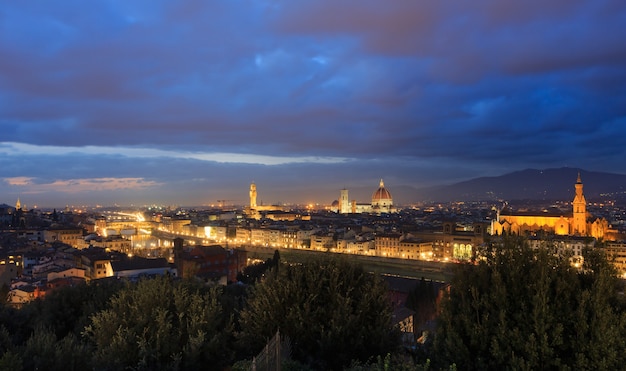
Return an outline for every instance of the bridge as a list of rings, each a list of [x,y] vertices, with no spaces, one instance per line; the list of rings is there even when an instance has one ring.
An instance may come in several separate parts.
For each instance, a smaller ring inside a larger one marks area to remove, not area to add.
[[[151,234],[153,229],[153,222],[143,221],[129,221],[121,221],[107,222],[105,226],[97,226],[97,231],[104,235],[117,234],[119,235],[122,234],[134,235],[139,234]],[[111,233],[112,230],[115,233]]]

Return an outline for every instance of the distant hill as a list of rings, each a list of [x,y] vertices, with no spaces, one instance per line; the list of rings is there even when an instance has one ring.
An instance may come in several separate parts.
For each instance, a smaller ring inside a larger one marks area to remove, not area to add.
[[[439,201],[443,202],[456,201],[513,200],[568,200],[574,197],[574,187],[579,171],[584,185],[584,193],[587,200],[600,198],[601,195],[612,194],[615,198],[626,199],[626,175],[610,173],[589,171],[581,169],[564,167],[564,168],[539,170],[535,169],[528,169],[494,177],[482,177],[450,185],[437,186],[418,189],[413,198],[420,201]]]

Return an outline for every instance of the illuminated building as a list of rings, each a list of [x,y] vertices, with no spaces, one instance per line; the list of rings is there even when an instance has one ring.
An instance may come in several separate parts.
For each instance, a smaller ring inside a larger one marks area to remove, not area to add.
[[[19,309],[26,303],[30,302],[39,297],[43,297],[41,290],[39,286],[27,284],[13,289],[8,293],[7,298],[7,303],[12,306]]]
[[[317,232],[311,235],[311,239],[310,246],[312,250],[316,250],[327,251],[336,246],[336,243],[333,238],[333,233],[325,232]]]
[[[127,253],[131,252],[132,248],[132,244],[130,239],[126,239],[120,235],[111,235],[103,238],[99,236],[95,237],[86,238],[83,246],[78,248],[87,248],[91,246],[96,247],[104,248],[105,249]]]
[[[372,195],[371,207],[374,212],[381,212],[388,213],[392,211],[393,205],[393,200],[391,195],[389,191],[385,188],[383,180],[381,178],[380,182],[379,187]]]
[[[253,181],[250,186],[249,195],[250,201],[249,205],[243,210],[247,217],[255,219],[261,219],[262,215],[268,212],[282,212],[287,211],[285,207],[280,206],[276,205],[258,205],[257,200],[257,189],[256,185]]]
[[[250,186],[249,197],[250,195],[250,208],[252,209],[256,209],[257,205],[257,194],[256,185],[253,181]]]
[[[381,179],[379,184],[379,188],[375,190],[373,194],[372,193],[371,203],[358,203],[354,200],[350,203],[347,189],[341,189],[340,198],[337,211],[342,214],[347,213],[372,213],[376,214],[387,213],[392,213],[397,211],[393,204],[393,199],[390,192],[385,187],[383,180]]]
[[[113,270],[111,264],[113,260],[121,259],[121,253],[117,252],[112,252],[108,253],[105,249],[96,247],[90,247],[76,252],[77,268],[85,269],[85,277],[87,280],[92,279],[98,279],[113,276]]]
[[[83,232],[81,228],[51,228],[43,231],[43,235],[44,241],[49,242],[53,242],[58,241],[65,244],[69,245],[75,248],[81,248],[84,242],[83,236]]]
[[[586,210],[586,201],[583,192],[583,185],[580,175],[579,173],[575,186],[575,196],[572,203],[572,214],[532,213],[514,213],[504,209],[499,211],[496,220],[492,221],[491,232],[494,235],[535,233],[541,231],[558,235],[569,235],[588,236],[596,238],[607,238],[609,231],[609,226],[608,221],[603,218],[598,218],[594,219]]]
[[[410,235],[405,235],[398,233],[380,233],[375,236],[375,253],[377,256],[401,258],[414,260],[419,259],[423,260],[432,259],[433,243],[431,242],[416,238]]]
[[[339,207],[340,207],[339,212],[343,214],[344,213],[351,213],[352,211],[351,205],[349,199],[348,192],[349,191],[345,188],[341,190],[340,194]]]
[[[604,249],[608,259],[612,262],[618,273],[622,278],[626,278],[626,241],[620,241],[618,242],[608,242]]]

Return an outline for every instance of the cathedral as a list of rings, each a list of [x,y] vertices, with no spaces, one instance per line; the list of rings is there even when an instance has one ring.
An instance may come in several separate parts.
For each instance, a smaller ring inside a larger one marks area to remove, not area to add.
[[[347,189],[342,189],[340,193],[340,200],[333,202],[333,209],[340,213],[371,213],[375,214],[388,213],[392,213],[397,211],[393,204],[393,199],[390,192],[385,187],[383,180],[381,179],[379,184],[379,188],[375,190],[372,196],[371,203],[358,203],[354,200],[350,201],[349,198]]]
[[[575,195],[572,204],[572,213],[555,215],[546,213],[542,214],[538,213],[514,213],[504,209],[498,212],[496,220],[492,221],[491,230],[491,235],[512,234],[520,234],[531,233],[542,231],[559,235],[569,235],[593,237],[599,239],[605,238],[609,230],[609,225],[607,220],[603,218],[595,218],[586,211],[586,200],[583,193],[583,184],[579,173],[575,186]]]

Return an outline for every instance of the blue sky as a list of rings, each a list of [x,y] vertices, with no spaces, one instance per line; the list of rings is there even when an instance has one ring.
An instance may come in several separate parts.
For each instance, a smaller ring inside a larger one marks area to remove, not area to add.
[[[498,175],[527,168],[575,167],[626,174],[626,3],[622,0],[572,0],[505,2],[496,0],[458,1],[307,0],[289,1],[75,1],[7,2],[0,9],[0,202],[12,203],[19,196],[26,205],[57,206],[68,204],[210,204],[222,199],[245,203],[249,184],[255,181],[261,202],[330,203],[344,187],[355,190],[356,199],[365,202],[382,177],[393,195],[394,187],[446,184],[479,176]],[[410,194],[398,202],[412,202]]]

